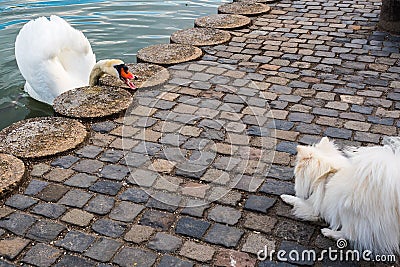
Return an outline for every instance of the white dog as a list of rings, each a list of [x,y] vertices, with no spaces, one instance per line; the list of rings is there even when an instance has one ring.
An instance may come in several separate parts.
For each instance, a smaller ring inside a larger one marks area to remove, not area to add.
[[[383,146],[363,147],[347,151],[345,157],[329,139],[325,137],[319,143],[313,146],[297,146],[297,163],[295,169],[295,186],[296,196],[280,195],[283,201],[293,206],[295,216],[305,220],[313,220],[324,219],[331,227],[322,229],[322,235],[335,239],[344,238],[353,243],[356,249],[364,250],[368,249],[376,253],[399,253],[400,235],[400,147],[396,138],[389,139],[388,145]]]

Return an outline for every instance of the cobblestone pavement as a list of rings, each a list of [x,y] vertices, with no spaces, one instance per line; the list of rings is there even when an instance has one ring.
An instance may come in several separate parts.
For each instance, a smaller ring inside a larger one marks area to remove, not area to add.
[[[231,31],[233,38],[228,44],[205,48],[206,53],[201,60],[168,67],[172,78],[161,88],[136,92],[136,104],[120,117],[87,124],[91,131],[89,140],[79,149],[55,158],[30,163],[27,185],[5,200],[0,209],[0,266],[29,265],[44,266],[229,266],[290,266],[299,264],[312,265],[313,261],[278,263],[257,260],[256,253],[265,246],[270,250],[294,250],[336,248],[336,244],[320,235],[321,223],[302,222],[292,216],[289,207],[278,198],[280,194],[294,192],[293,167],[296,144],[311,144],[328,135],[341,145],[361,145],[378,144],[384,135],[398,135],[400,123],[400,56],[399,52],[400,38],[376,30],[381,2],[376,0],[364,1],[284,1],[272,5],[271,13],[253,18],[253,25],[248,28]],[[315,264],[321,266],[369,266],[369,263],[331,263],[326,259]]]

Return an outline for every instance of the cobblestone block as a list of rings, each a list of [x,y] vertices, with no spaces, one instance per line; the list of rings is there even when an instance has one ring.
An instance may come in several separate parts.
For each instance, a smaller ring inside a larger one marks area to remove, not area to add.
[[[99,180],[101,181],[98,181],[88,188],[91,190],[91,191],[103,194],[106,194],[114,196],[115,195],[118,193],[122,186],[122,184],[118,182],[109,181],[105,181]]]
[[[124,240],[131,242],[137,243],[141,243],[146,241],[149,240],[149,239],[155,231],[152,227],[148,226],[138,225],[133,225],[129,231],[126,234],[124,238]]]
[[[119,165],[107,165],[101,170],[100,175],[102,177],[108,179],[121,181],[122,180],[128,175],[129,171],[129,170],[127,167]]]
[[[113,209],[109,215],[110,218],[116,220],[124,222],[132,222],[137,216],[144,208],[144,206],[137,204],[125,201],[123,201],[118,204],[118,206]]]
[[[89,267],[94,266],[94,262],[88,260],[80,257],[70,255],[66,255],[55,265],[53,266],[58,267],[76,266],[83,267]]]
[[[128,188],[127,190],[122,193],[119,197],[122,200],[129,201],[137,203],[145,203],[148,201],[149,195],[148,193],[141,189],[137,188]]]
[[[87,193],[81,190],[74,189],[69,191],[58,201],[58,204],[60,204],[72,207],[82,208],[89,200],[92,196],[94,194]]]
[[[112,239],[105,238],[101,238],[90,247],[84,254],[86,256],[95,260],[102,262],[106,262],[110,261],[113,256],[122,245],[122,243],[114,240]]]
[[[125,224],[114,221],[107,219],[100,219],[93,223],[92,228],[95,232],[105,236],[112,237],[114,238],[119,237],[124,233],[127,228],[127,225]]]
[[[79,173],[74,175],[63,183],[65,184],[65,185],[82,188],[87,188],[94,184],[98,179],[96,176],[86,174],[82,173]]]
[[[0,222],[0,227],[5,229],[17,235],[24,235],[27,230],[36,222],[36,219],[32,216],[17,212],[14,212],[8,216],[1,219]]]
[[[35,195],[44,189],[49,183],[47,182],[42,181],[33,179],[28,185],[25,190],[24,194],[27,195],[31,196]]]
[[[204,239],[207,242],[218,245],[222,245],[229,248],[234,247],[237,245],[240,239],[244,233],[244,231],[238,228],[236,228],[220,224],[214,224],[211,228],[206,235]]]
[[[115,263],[122,267],[141,266],[145,267],[149,267],[153,266],[153,265],[156,260],[157,256],[155,253],[135,248],[125,247],[116,255],[113,261],[113,263]]]
[[[42,243],[38,243],[30,249],[25,255],[22,260],[24,262],[35,266],[46,267],[51,265],[60,257],[61,253],[61,251],[57,249]]]
[[[13,237],[15,238],[11,238],[0,240],[0,255],[8,259],[12,260],[18,256],[22,251],[29,243],[29,240],[17,237]],[[2,266],[1,263],[0,261],[0,266]]]
[[[257,254],[260,250],[264,250],[266,245],[267,251],[271,251],[275,250],[276,246],[274,241],[269,239],[265,236],[261,234],[257,233],[251,233],[246,239],[245,243],[243,244],[242,251],[244,251],[253,254]]]
[[[20,210],[24,210],[30,207],[38,202],[38,201],[30,197],[18,194],[17,194],[15,195],[14,195],[5,202],[6,205]]]
[[[194,265],[193,263],[188,261],[182,260],[178,258],[168,255],[164,255],[161,259],[157,267],[168,267],[172,266],[181,267],[193,267]]]
[[[89,201],[88,205],[85,208],[86,211],[100,215],[104,215],[109,213],[110,212],[114,205],[115,200],[112,198],[107,196],[101,195],[97,195]]]
[[[42,242],[48,242],[53,240],[56,239],[61,232],[67,228],[63,225],[59,224],[48,221],[38,221],[30,228],[26,235],[26,237]]]
[[[79,158],[71,155],[67,155],[67,156],[60,157],[55,160],[51,162],[51,166],[64,168],[65,169],[69,168],[75,163],[79,160]]]
[[[191,259],[202,262],[207,262],[211,261],[214,255],[215,251],[215,249],[209,246],[202,245],[191,241],[186,241],[183,245],[180,252],[180,255],[188,258]]]
[[[168,213],[155,210],[146,210],[143,215],[139,222],[142,225],[150,226],[151,227],[165,231],[169,229],[174,221],[175,221],[175,217],[172,213]]]
[[[226,224],[231,225],[233,225],[237,223],[241,217],[241,212],[233,208],[217,205],[209,211],[208,216],[208,218],[217,222]]]
[[[172,253],[179,249],[181,247],[182,243],[181,239],[177,237],[168,234],[162,233],[158,233],[149,241],[148,246],[149,248],[160,252],[168,252]]]
[[[89,225],[90,221],[95,217],[93,215],[87,212],[77,209],[73,209],[69,211],[60,219],[63,221],[67,223],[71,223],[71,224],[83,227]]]
[[[55,242],[56,245],[64,248],[70,251],[83,253],[95,240],[95,237],[86,234],[78,231],[72,230],[66,234],[64,238],[60,240]]]
[[[97,173],[103,166],[104,165],[101,161],[90,159],[82,159],[73,166],[73,170],[77,171],[78,172],[82,172],[86,173],[91,174]]]
[[[278,195],[278,196],[282,194],[289,194],[293,195],[295,194],[294,189],[294,184],[290,182],[282,181],[271,179],[266,179],[264,184],[263,185],[260,190],[260,192],[265,192],[263,193]]]
[[[63,206],[58,204],[48,203],[42,203],[37,205],[32,209],[32,213],[44,216],[45,217],[53,219],[56,219],[62,215],[66,210],[67,209]]]
[[[272,198],[262,196],[250,195],[246,201],[245,204],[244,208],[248,210],[256,211],[260,212],[267,213],[268,209],[269,209],[275,204],[276,200]]]
[[[180,218],[176,225],[175,230],[176,233],[180,234],[199,239],[203,236],[209,227],[210,223],[200,220],[189,217],[184,217]]]

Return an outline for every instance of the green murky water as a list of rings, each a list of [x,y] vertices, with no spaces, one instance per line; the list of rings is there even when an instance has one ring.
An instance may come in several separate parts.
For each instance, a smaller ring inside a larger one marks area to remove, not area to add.
[[[52,107],[34,100],[23,91],[24,80],[18,69],[14,55],[14,45],[15,39],[20,29],[27,21],[42,16],[49,16],[53,14],[63,17],[74,27],[84,32],[91,44],[97,59],[108,58],[119,58],[127,62],[135,62],[137,51],[146,46],[159,43],[168,43],[170,34],[177,30],[192,27],[194,18],[216,13],[219,4],[230,2],[229,0],[166,1],[151,0],[147,1],[130,1],[116,0],[112,1],[94,0],[66,0],[40,1],[0,0],[0,129],[20,120],[32,117],[53,115]]]

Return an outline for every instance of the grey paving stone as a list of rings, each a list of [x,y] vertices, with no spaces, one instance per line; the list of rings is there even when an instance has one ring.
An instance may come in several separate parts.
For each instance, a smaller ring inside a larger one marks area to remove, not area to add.
[[[93,195],[94,194],[87,193],[84,191],[78,189],[74,189],[69,191],[58,201],[58,204],[60,204],[72,207],[82,208],[89,200]]]
[[[95,146],[91,145],[89,145],[80,149],[75,152],[78,156],[94,159],[97,156],[102,152],[102,148],[100,147]]]
[[[91,175],[90,175],[83,173],[79,173],[74,175],[63,183],[65,184],[65,185],[82,188],[87,188],[94,184],[98,179],[98,177]]]
[[[333,127],[329,127],[325,130],[324,135],[326,136],[334,138],[349,139],[350,139],[352,135],[352,131],[350,130],[338,128]]]
[[[311,226],[305,223],[300,222],[284,221],[279,221],[275,227],[274,231],[274,235],[285,239],[286,240],[295,241],[302,244],[307,244],[312,236],[314,232],[314,227]]]
[[[88,188],[91,190],[91,191],[99,193],[111,195],[113,196],[117,194],[121,188],[122,186],[122,184],[118,182],[99,180],[101,181],[98,181]]]
[[[38,202],[38,200],[31,198],[31,197],[18,194],[16,194],[11,197],[5,202],[6,205],[20,210],[24,210],[30,207]]]
[[[189,217],[183,217],[178,220],[178,221],[175,228],[175,233],[180,234],[199,239],[202,237],[210,226],[210,223],[205,221],[196,219]]]
[[[42,190],[36,194],[34,196],[48,202],[56,202],[68,192],[69,188],[61,185],[55,184],[50,184],[47,186]]]
[[[124,247],[115,257],[113,261],[113,263],[115,263],[122,267],[129,267],[134,266],[149,267],[153,266],[157,257],[155,253],[136,248]]]
[[[175,220],[175,216],[173,213],[163,212],[155,210],[146,210],[142,216],[139,222],[139,224],[148,226],[165,231],[169,229],[174,222]]]
[[[163,253],[168,252],[174,252],[180,248],[182,244],[182,240],[180,238],[173,236],[172,235],[159,232],[149,241],[148,246],[149,248]]]
[[[112,239],[105,238],[101,238],[101,239],[94,243],[84,254],[86,256],[95,260],[102,262],[107,262],[111,260],[111,259],[117,251],[122,245],[122,243],[114,240]]]
[[[36,194],[43,190],[49,183],[47,182],[42,181],[33,179],[28,185],[25,190],[24,194],[26,195],[30,195],[31,196]]]
[[[131,167],[139,167],[149,160],[149,158],[150,157],[142,155],[145,153],[138,153],[128,152],[123,158],[120,162],[122,163],[120,164],[124,164]],[[157,151],[158,153],[158,150]]]
[[[297,154],[297,149],[296,151],[297,144],[295,142],[281,141],[283,142],[279,142],[276,146],[276,150],[279,151],[288,153],[293,155]]]
[[[100,122],[92,124],[91,127],[94,131],[102,133],[107,133],[116,128],[117,126],[114,122],[110,121],[103,121],[105,122]]]
[[[122,180],[128,175],[129,171],[130,170],[126,167],[121,165],[107,165],[103,167],[100,173],[100,176],[108,179],[121,181]]]
[[[294,168],[290,167],[283,166],[279,165],[272,165],[270,169],[268,171],[266,175],[267,177],[271,177],[276,179],[285,180],[292,180],[294,177]]]
[[[55,245],[62,247],[70,251],[82,253],[83,252],[94,242],[96,238],[93,236],[74,230],[72,230],[66,234],[64,238],[55,242]]]
[[[178,208],[182,198],[178,195],[168,193],[160,192],[156,192],[155,194],[151,196],[146,206],[148,207],[160,209],[168,211],[173,212]]]
[[[231,247],[235,247],[244,233],[244,231],[238,228],[236,228],[216,223],[216,224],[213,225],[204,238],[205,241],[214,244],[218,245],[222,245],[229,248]]]
[[[206,171],[206,167],[203,165],[199,165],[193,164],[189,162],[185,162],[185,163],[176,165],[176,169],[175,174],[181,176],[189,178],[198,179],[200,179]]]
[[[99,159],[104,162],[117,163],[124,155],[123,151],[122,150],[112,149],[107,149],[102,153],[100,158]]]
[[[92,228],[96,233],[110,237],[117,238],[115,237],[120,237],[125,231],[127,229],[127,225],[123,223],[118,222],[107,219],[100,219],[98,220],[92,224]]]
[[[159,174],[158,173],[153,171],[145,170],[138,169],[131,173],[131,174],[127,179],[128,182],[135,185],[147,187],[150,187],[159,176]]]
[[[32,213],[36,214],[41,215],[48,218],[55,219],[59,218],[66,210],[66,209],[67,208],[62,205],[50,203],[41,203],[37,205],[32,209]]]
[[[143,141],[133,148],[132,151],[133,152],[146,155],[153,156],[158,152],[161,150],[161,144],[155,143],[153,142]],[[143,158],[143,155],[140,156]],[[128,153],[127,157],[129,155]]]
[[[68,168],[69,168],[75,163],[79,160],[79,158],[71,155],[66,155],[68,156],[63,156],[58,158],[51,162],[51,166],[59,167],[67,169]]]
[[[56,239],[61,232],[67,228],[63,225],[56,223],[48,221],[38,221],[30,228],[26,235],[26,237],[42,242],[48,242]]]
[[[42,243],[38,243],[30,249],[25,255],[22,260],[23,262],[34,265],[34,266],[45,267],[52,265],[57,259],[61,255],[61,251],[57,249]]]
[[[266,197],[264,196],[250,195],[246,201],[245,204],[244,208],[248,210],[256,211],[265,213],[275,204],[276,200],[272,198]]]
[[[233,208],[219,205],[216,205],[215,207],[211,209],[208,213],[208,219],[210,219],[217,222],[226,224],[231,225],[233,225],[237,223],[241,217],[241,212]]]
[[[185,204],[185,208],[180,212],[183,214],[184,214],[196,217],[203,217],[204,212],[209,206],[209,204],[202,200],[193,199],[189,199]]]
[[[125,201],[122,201],[113,209],[109,215],[110,218],[118,221],[127,222],[132,222],[137,216],[144,208],[144,206],[137,204]]]
[[[169,255],[164,255],[161,259],[157,267],[173,267],[171,266],[178,267],[193,267],[194,265],[194,263],[177,258]]]
[[[28,228],[32,226],[36,221],[36,219],[32,216],[23,213],[15,212],[0,220],[0,227],[5,229],[17,235],[24,235]]]
[[[287,194],[294,195],[295,193],[294,188],[294,184],[290,182],[285,181],[281,181],[273,179],[266,179],[264,185],[260,188],[260,192],[277,195],[278,196],[282,194]]]
[[[149,198],[149,194],[145,191],[139,188],[128,188],[127,190],[122,193],[119,197],[120,200],[131,201],[131,202],[140,203],[145,203],[147,202]]]
[[[72,167],[73,169],[74,170],[78,172],[82,172],[86,173],[91,174],[97,173],[103,166],[104,165],[101,161],[90,159],[82,159],[79,161]]]
[[[95,263],[86,259],[77,256],[69,255],[64,255],[66,256],[62,257],[60,261],[55,265],[53,266],[58,267],[70,267],[74,266],[85,267],[90,267],[95,266]]]
[[[97,195],[89,201],[88,205],[85,208],[86,211],[100,215],[104,215],[109,213],[114,206],[115,200],[111,197],[106,196],[102,195]]]

